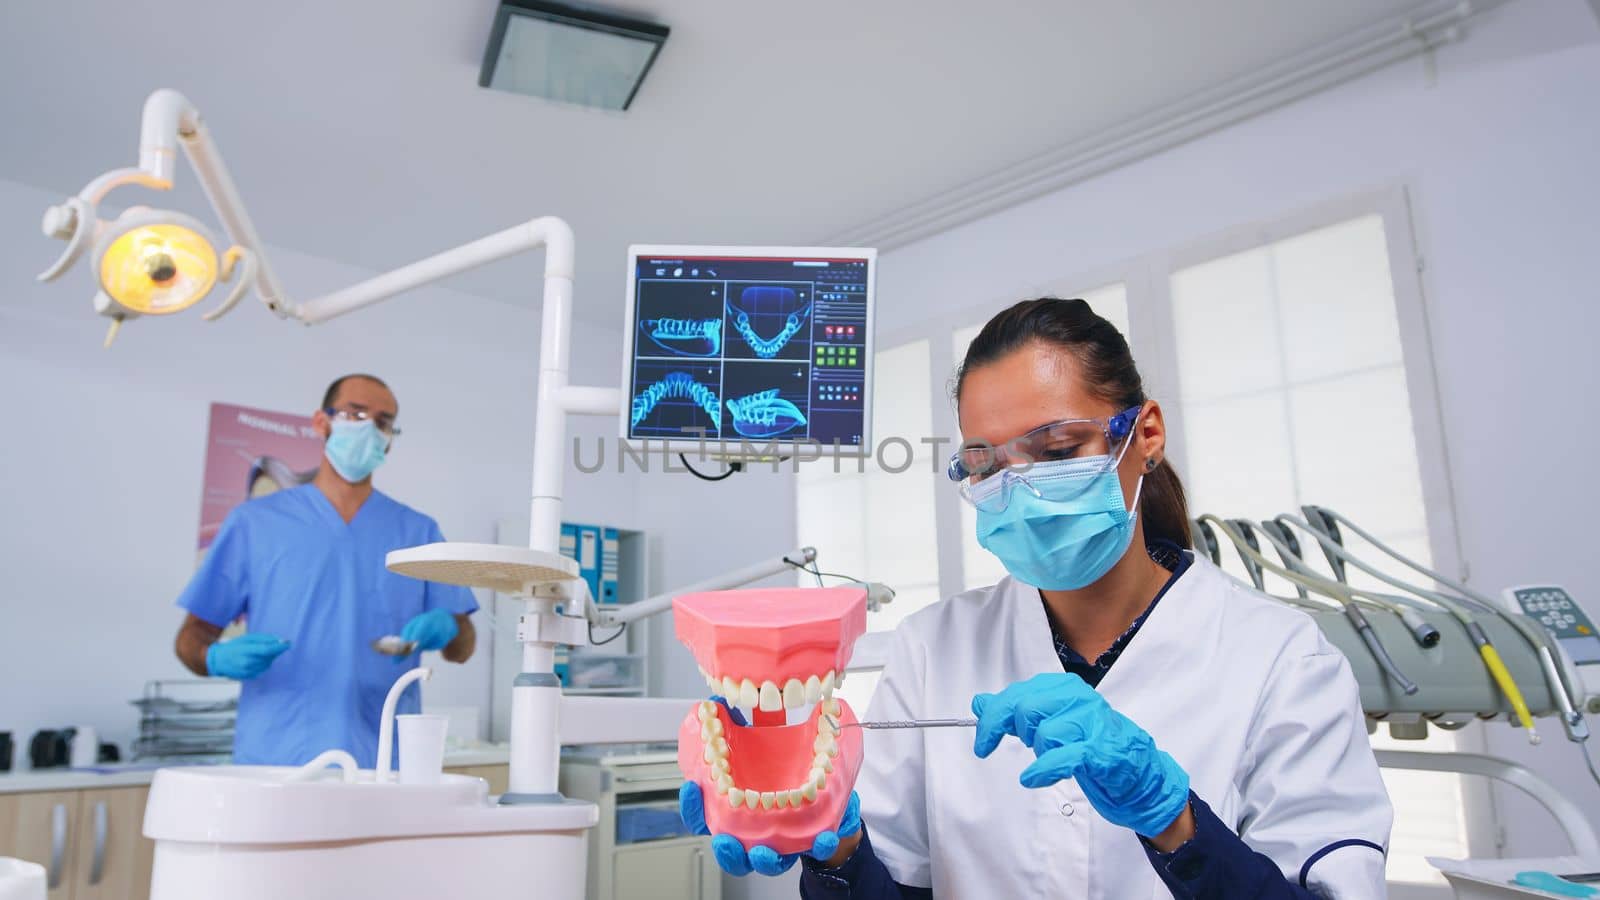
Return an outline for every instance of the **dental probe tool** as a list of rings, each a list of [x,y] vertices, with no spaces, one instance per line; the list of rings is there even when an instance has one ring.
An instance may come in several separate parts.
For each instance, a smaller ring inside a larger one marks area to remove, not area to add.
[[[975,727],[979,721],[975,718],[923,719],[911,720],[857,721],[842,725],[830,715],[821,716],[837,729],[844,727],[858,727],[866,729],[905,729],[955,727]]]

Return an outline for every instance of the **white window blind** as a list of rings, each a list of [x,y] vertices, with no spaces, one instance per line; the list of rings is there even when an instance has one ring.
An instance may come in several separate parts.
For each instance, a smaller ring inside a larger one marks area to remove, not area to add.
[[[1303,502],[1331,506],[1410,557],[1426,563],[1429,555],[1420,477],[1383,218],[1368,215],[1181,269],[1171,276],[1171,295],[1191,513],[1258,519],[1298,510]],[[1423,855],[1468,856],[1460,777],[1446,774],[1385,772],[1397,815],[1389,862],[1390,880],[1443,883]],[[1436,731],[1427,745],[1405,742],[1406,749],[1454,749],[1454,736]],[[1381,554],[1366,552],[1361,558],[1377,562]],[[1352,571],[1358,584],[1369,580]],[[1374,745],[1390,746],[1387,736]]]

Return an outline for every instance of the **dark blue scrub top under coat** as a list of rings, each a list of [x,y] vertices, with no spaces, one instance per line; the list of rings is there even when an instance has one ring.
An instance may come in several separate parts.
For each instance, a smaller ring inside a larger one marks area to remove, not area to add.
[[[376,637],[399,634],[411,617],[435,608],[462,615],[479,608],[469,589],[418,580],[387,571],[384,557],[390,551],[444,540],[434,520],[374,490],[348,524],[316,485],[305,485],[246,502],[231,512],[177,605],[219,628],[244,615],[247,630],[286,639],[292,645],[261,675],[242,683],[235,737],[235,764],[300,765],[329,748],[347,749],[363,768],[375,765],[378,726],[383,700],[396,677],[419,663],[420,653],[402,659],[378,654],[369,646]],[[414,684],[400,699],[398,713],[420,712],[420,692]]]

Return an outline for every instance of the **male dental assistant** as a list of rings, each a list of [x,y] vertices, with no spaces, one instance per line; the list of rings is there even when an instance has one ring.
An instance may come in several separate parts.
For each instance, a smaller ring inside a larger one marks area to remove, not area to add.
[[[194,673],[241,680],[233,761],[242,764],[299,765],[330,748],[347,749],[364,768],[375,765],[380,710],[390,685],[427,650],[439,650],[447,661],[464,662],[474,653],[475,632],[469,616],[478,606],[468,589],[421,581],[387,571],[384,558],[389,551],[444,540],[435,521],[374,489],[371,478],[397,437],[397,400],[380,378],[359,374],[340,377],[329,386],[312,424],[325,441],[324,455],[313,482],[243,503],[231,512],[177,605],[189,612],[175,639],[178,658]],[[416,643],[416,651],[406,659],[382,655],[370,648],[373,639],[396,634]],[[398,713],[420,712],[419,692],[414,685],[400,700]],[[219,642],[224,627],[244,614],[248,633]]]

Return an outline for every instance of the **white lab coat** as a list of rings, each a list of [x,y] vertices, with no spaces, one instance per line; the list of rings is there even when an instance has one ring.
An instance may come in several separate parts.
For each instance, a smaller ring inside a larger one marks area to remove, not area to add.
[[[1346,659],[1323,636],[1310,617],[1251,590],[1199,558],[1169,590],[1098,687],[1111,705],[1146,730],[1190,775],[1192,789],[1255,850],[1270,857],[1293,880],[1320,849],[1353,838],[1387,847],[1393,813],[1365,731],[1357,687]],[[1021,786],[1018,773],[1035,758],[1030,750],[1009,736],[986,761],[973,755],[971,729],[871,730],[857,787],[873,846],[895,881],[931,888],[939,898],[1169,898],[1135,834],[1099,817],[1074,781],[1035,790]],[[913,615],[898,628],[867,718],[898,719],[968,715],[971,696],[1061,668],[1038,591],[1009,577],[993,587],[964,592]],[[1326,853],[1309,869],[1307,886],[1321,896],[1343,900],[1381,900],[1386,896],[1383,855],[1367,846],[1351,845]]]

